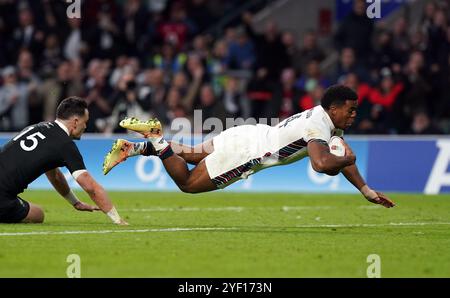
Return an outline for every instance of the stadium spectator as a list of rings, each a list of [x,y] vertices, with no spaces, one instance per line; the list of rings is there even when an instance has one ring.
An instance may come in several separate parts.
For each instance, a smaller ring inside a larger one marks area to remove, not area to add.
[[[37,25],[41,28],[45,28],[45,32],[48,34],[57,34],[59,40],[64,41],[68,34],[70,30],[68,22],[67,13],[67,2],[59,1],[33,1],[29,0],[28,3],[33,11],[33,13],[36,17]]]
[[[42,121],[42,103],[39,96],[38,91],[38,87],[41,82],[41,80],[34,70],[34,64],[33,57],[30,51],[24,48],[19,52],[16,70],[17,70],[17,74],[18,82],[25,85],[27,90],[27,102],[28,116],[27,121],[29,122],[38,121],[36,122]],[[24,124],[27,125],[28,123]]]
[[[201,88],[199,98],[200,96],[200,101],[199,108],[202,112],[202,118],[204,122],[204,125],[202,129],[202,133],[209,133],[215,130],[221,131],[219,128],[213,126],[208,128],[208,123],[207,119],[211,118],[215,118],[219,119],[223,126],[220,129],[223,129],[225,124],[225,117],[226,112],[222,101],[218,100],[218,99],[214,93],[212,86],[208,84],[204,84]]]
[[[431,85],[431,90],[430,97],[434,99],[433,101],[428,104],[428,110],[433,115],[441,114],[440,109],[446,107],[441,100],[442,96],[441,93],[447,93],[443,89],[446,84],[446,72],[448,74],[450,49],[450,39],[448,39],[448,34],[449,28],[446,14],[443,10],[435,11],[432,22],[428,28],[427,37],[428,35],[427,47],[425,54],[425,58],[427,65],[430,65],[429,70],[429,78],[427,78]]]
[[[165,74],[166,78],[169,78],[174,73],[178,72],[183,68],[185,64],[187,59],[187,55],[183,53],[177,53],[176,47],[173,44],[165,42],[162,47],[160,55],[159,52],[153,56],[151,66],[162,69]]]
[[[295,72],[299,74],[303,71],[303,63],[304,65],[303,59],[308,59],[311,57],[305,53],[302,55],[300,47],[298,46],[296,38],[294,32],[287,30],[289,31],[283,31],[281,39],[284,46],[289,59],[289,66],[294,68]]]
[[[305,72],[307,68],[308,63],[313,60],[314,60],[320,63],[325,59],[325,54],[322,48],[319,47],[317,40],[317,33],[312,30],[308,30],[303,37],[303,42],[297,59],[298,66],[294,65],[295,69],[299,74]]]
[[[185,96],[188,92],[188,91],[190,84],[190,83],[185,73],[186,72],[180,71],[173,75],[172,83],[171,86],[177,88],[179,91],[181,96]]]
[[[101,119],[100,122],[100,127],[97,128],[101,131],[117,133],[123,133],[126,131],[117,124],[128,115],[136,115],[136,117],[150,117],[149,110],[151,106],[150,93],[145,93],[139,92],[135,74],[132,69],[127,68],[123,73],[117,84],[117,88],[116,89],[111,97],[111,101],[114,105],[111,112],[111,116],[107,118],[106,124]],[[107,125],[102,129],[102,124]],[[105,117],[99,117],[100,119]]]
[[[397,62],[401,65],[397,66],[393,65],[393,70],[394,72],[396,67],[397,69],[406,64],[407,60],[408,53],[411,47],[411,42],[410,37],[408,32],[409,24],[405,17],[400,17],[395,21],[392,33],[392,47],[395,54],[394,54],[397,59]]]
[[[450,27],[448,27],[447,30],[446,40],[444,41],[447,48],[447,57],[446,61],[442,61],[439,65],[438,71],[432,80],[433,84],[434,91],[436,94],[437,99],[433,109],[434,113],[434,116],[440,119],[450,119],[450,102],[448,99],[448,87],[450,83]]]
[[[209,8],[208,2],[211,1],[203,0],[191,0],[193,1],[188,1],[187,6],[187,13],[196,25],[197,31],[201,32],[205,31],[214,21],[213,17]]]
[[[118,20],[121,7],[113,0],[90,0],[83,4],[81,13],[83,17],[82,19],[88,28],[89,27],[96,26],[98,22],[102,19],[104,12],[108,13],[110,17],[115,20]]]
[[[106,59],[115,59],[116,57],[124,52],[123,41],[121,30],[118,25],[117,19],[115,19],[111,6],[102,6],[101,10],[97,13],[98,21],[95,25],[86,27],[84,37],[82,34],[82,39],[86,45],[86,50],[85,50],[88,60],[95,58]]]
[[[187,13],[183,3],[180,1],[174,3],[170,9],[170,16],[168,20],[162,20],[157,26],[156,32],[159,39],[165,42],[171,43],[179,50],[183,49],[188,39],[192,37],[197,31],[197,29],[187,15]]]
[[[244,116],[244,108],[243,95],[240,89],[239,83],[239,79],[232,76],[228,76],[225,80],[225,86],[223,91],[221,94],[221,100],[223,103],[226,114],[226,118],[238,118]]]
[[[70,28],[70,32],[68,33],[63,45],[63,53],[65,58],[70,60],[75,59],[80,59],[82,52],[87,50],[82,46],[84,42],[82,38],[81,23],[81,19],[73,18],[68,20]]]
[[[54,121],[54,112],[62,99],[68,97],[72,94],[83,94],[83,86],[82,82],[74,77],[73,66],[72,62],[65,60],[58,67],[56,77],[51,77],[44,81],[40,89],[41,96],[44,106],[43,115],[40,116],[46,121]]]
[[[35,25],[34,20],[34,16],[32,10],[26,6],[22,6],[18,11],[19,27],[16,28],[13,33],[12,40],[13,46],[11,54],[12,59],[17,58],[17,50],[19,49],[26,48],[32,53],[34,60],[39,61],[40,56],[44,46],[45,35],[43,31]]]
[[[39,79],[37,75],[34,71],[34,62],[32,54],[30,51],[25,48],[18,52],[17,68],[19,81],[27,83],[34,81],[36,82],[40,80]]]
[[[145,71],[145,79],[144,84],[150,88],[149,99],[150,97],[150,106],[151,110],[149,111],[153,117],[157,117],[162,119],[166,113],[166,108],[164,102],[167,92],[167,88],[164,82],[164,72],[160,69],[150,69]]]
[[[167,94],[167,97],[165,103],[167,108],[166,113],[164,119],[163,119],[165,123],[172,123],[173,120],[177,118],[186,118],[188,115],[183,105],[182,104],[182,98],[180,90],[174,86],[174,87],[170,88]]]
[[[238,30],[234,27],[226,27],[224,31],[223,38],[228,45],[237,40],[237,36],[236,31]]]
[[[369,99],[372,104],[381,106],[388,111],[392,111],[393,105],[394,107],[395,102],[404,88],[403,84],[400,82],[395,83],[392,74],[389,68],[383,68],[381,71],[381,75],[380,84],[370,92]]]
[[[418,30],[416,30],[411,34],[410,38],[410,42],[411,46],[407,54],[406,61],[407,63],[409,55],[409,54],[414,51],[425,51],[427,47],[427,40],[426,36],[422,31]]]
[[[187,94],[183,100],[183,105],[190,113],[198,106],[199,102],[199,94],[201,86],[205,83],[210,82],[209,76],[203,63],[203,62],[199,56],[195,54],[190,54],[185,68],[187,75],[191,81],[191,85],[189,89]]]
[[[312,90],[317,85],[321,85],[324,89],[331,85],[330,84],[329,80],[322,75],[320,68],[319,61],[315,60],[310,60],[307,64],[303,74],[295,83],[296,87],[304,91],[308,92]]]
[[[152,14],[156,14],[161,13],[165,10],[168,4],[169,0],[146,0],[148,8],[148,9]]]
[[[372,134],[386,134],[390,132],[389,129],[392,120],[395,116],[393,109],[395,103],[403,89],[403,85],[401,82],[395,83],[391,72],[388,68],[384,68],[381,72],[381,76],[379,84],[374,88],[372,88],[369,94],[369,106],[368,104],[369,114],[366,116],[365,121],[360,122],[358,127],[361,133]]]
[[[360,64],[356,58],[355,53],[353,49],[348,47],[349,48],[343,48],[340,54],[340,59],[332,76],[331,80],[334,82],[338,82],[342,80],[347,74],[352,73],[356,73],[360,79],[362,81],[370,83],[370,80],[367,68]]]
[[[360,81],[356,73],[349,73],[342,82],[346,86],[350,88],[356,92],[358,96],[358,104],[357,113],[354,124],[350,129],[349,127],[349,133],[369,133],[373,128],[375,124],[373,122],[371,111],[373,105],[370,101],[369,96],[372,91],[371,85]]]
[[[302,96],[298,102],[298,104],[300,111],[304,111],[310,109],[319,104],[325,90],[324,89],[320,84],[315,84],[314,86],[310,88],[308,92],[304,95]]]
[[[114,104],[111,97],[113,90],[107,81],[107,75],[109,71],[109,64],[106,60],[94,59],[88,64],[88,75],[84,87],[86,95],[85,99],[88,105],[88,107],[90,118],[87,125],[87,132],[99,132],[99,128],[97,126],[97,119],[102,119],[110,115]]]
[[[209,47],[210,40],[210,36],[198,34],[192,40],[192,49],[189,51],[196,54],[204,61],[208,61],[210,58],[211,54],[210,45]]]
[[[267,117],[265,116],[269,114],[267,110],[271,107],[271,102],[273,98],[273,91],[274,87],[272,81],[268,77],[268,72],[266,68],[261,68],[257,70],[255,77],[248,83],[247,89],[247,97],[250,103],[250,116],[258,121],[258,119]]]
[[[286,48],[281,39],[281,35],[275,20],[270,20],[265,24],[264,31],[262,34],[256,32],[253,27],[253,17],[251,13],[244,13],[243,18],[245,29],[249,37],[254,43],[257,55],[256,68],[265,68],[267,71],[267,76],[269,80],[275,81],[279,79],[282,70],[289,65],[289,57]]]
[[[254,44],[248,37],[247,33],[242,30],[236,30],[236,41],[230,42],[228,50],[227,63],[227,68],[232,69],[244,69],[249,70],[253,68],[255,64],[255,49]]]
[[[36,61],[39,63],[39,76],[44,79],[46,78],[55,76],[56,70],[60,64],[63,60],[63,56],[60,45],[60,42],[56,34],[48,34],[45,41],[45,46],[42,54],[42,58],[40,61]]]
[[[392,44],[392,33],[387,30],[381,30],[377,33],[375,45],[370,60],[371,77],[373,78],[375,75],[375,82],[378,73],[384,68],[390,68],[395,64],[399,64],[399,59],[397,56]]]
[[[208,71],[211,77],[212,82],[215,92],[218,93],[222,92],[224,86],[224,82],[226,78],[225,72],[226,72],[228,68],[227,64],[228,50],[226,40],[222,39],[215,42],[211,57],[208,61],[207,65]]]
[[[395,118],[397,122],[395,126],[397,130],[401,133],[408,129],[415,110],[419,109],[430,110],[430,106],[434,103],[430,100],[431,86],[426,75],[425,63],[423,54],[419,51],[416,51],[410,54],[409,59],[404,71],[402,78],[402,82],[404,85],[404,91],[397,102],[394,113],[401,116]]]
[[[294,68],[287,68],[283,70],[281,75],[281,79],[279,84],[277,84],[274,94],[273,99],[270,118],[278,117],[281,121],[301,111],[298,106],[298,102],[300,98],[304,91],[295,85],[296,75]]]
[[[129,57],[125,55],[119,55],[115,60],[115,62],[114,67],[109,76],[109,85],[112,86],[116,86],[119,80],[127,69],[130,70],[132,64]]]
[[[423,135],[427,134],[428,135],[433,135],[442,134],[443,132],[436,126],[434,124],[430,118],[430,116],[424,111],[416,111],[413,116],[413,120],[410,128],[408,132],[406,132],[410,134]]]
[[[445,12],[440,10],[434,14],[432,22],[428,27],[427,35],[428,37],[426,55],[426,60],[433,64],[437,64],[433,67],[438,67],[439,64],[447,62],[449,52],[448,51],[448,47],[446,42],[447,38],[447,34],[448,22]]]
[[[124,50],[125,54],[129,56],[133,56],[143,58],[145,51],[145,32],[147,27],[148,19],[148,13],[145,8],[141,0],[126,0],[123,6],[123,13],[120,20],[120,28],[122,28],[124,46]]]
[[[435,1],[428,1],[425,5],[423,10],[420,24],[420,28],[423,33],[427,33],[429,31],[429,27],[432,26],[433,21],[435,13],[439,10]]]
[[[0,63],[0,67],[5,67],[13,62],[10,61],[15,61],[17,48],[15,48],[15,43],[11,42],[11,38],[13,33],[18,27],[16,24],[17,14],[16,3],[13,1],[0,1],[0,46]]]
[[[372,90],[371,86],[367,83],[361,82],[357,74],[355,73],[348,73],[343,79],[343,80],[339,82],[350,88],[356,92],[358,96],[358,107],[360,107],[364,102],[365,101],[369,101],[369,96]]]
[[[342,22],[339,26],[335,36],[336,45],[338,50],[341,51],[346,48],[350,48],[354,49],[356,58],[364,65],[366,65],[366,58],[370,56],[372,49],[372,42],[371,38],[374,30],[374,21],[366,16],[366,2],[363,0],[355,0],[353,3],[353,10]]]
[[[14,66],[7,66],[2,70],[3,85],[0,89],[0,100],[1,130],[12,131],[19,131],[28,125],[28,120],[29,116],[28,111],[28,101],[29,91],[26,83],[19,81],[17,70]]]

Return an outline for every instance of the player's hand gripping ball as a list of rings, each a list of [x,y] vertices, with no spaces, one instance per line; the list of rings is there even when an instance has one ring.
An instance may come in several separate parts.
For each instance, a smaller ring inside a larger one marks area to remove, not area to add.
[[[345,154],[345,146],[344,146],[342,138],[336,136],[332,136],[329,142],[330,153],[331,153],[337,156],[344,156]]]

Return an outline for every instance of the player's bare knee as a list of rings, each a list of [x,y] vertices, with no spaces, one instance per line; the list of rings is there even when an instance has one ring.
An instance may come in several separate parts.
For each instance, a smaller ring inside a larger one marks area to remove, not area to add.
[[[27,216],[26,217],[22,222],[27,223],[43,223],[45,218],[45,215],[43,209],[39,206],[31,204],[30,205],[30,209]]]
[[[43,210],[40,207],[39,210],[37,213],[37,214],[35,218],[35,223],[43,223],[45,218],[45,214]]]
[[[45,218],[45,215],[42,209],[40,209],[34,213],[32,217],[31,217],[29,222],[32,223],[43,223]]]

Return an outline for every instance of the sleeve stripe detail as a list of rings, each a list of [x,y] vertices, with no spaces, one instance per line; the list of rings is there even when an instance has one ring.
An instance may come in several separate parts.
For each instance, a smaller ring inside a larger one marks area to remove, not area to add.
[[[321,139],[311,139],[307,142],[309,143],[310,142],[317,142],[324,145],[328,146],[328,144],[325,140]]]

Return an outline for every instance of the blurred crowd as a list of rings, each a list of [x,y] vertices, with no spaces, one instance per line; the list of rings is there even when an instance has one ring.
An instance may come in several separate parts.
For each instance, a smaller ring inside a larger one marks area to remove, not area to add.
[[[225,122],[225,118],[285,118],[318,104],[325,89],[332,84],[341,83],[354,88],[359,96],[358,118],[350,132],[368,134],[433,134],[450,133],[450,94],[446,92],[450,83],[450,43],[449,8],[446,1],[427,2],[419,26],[411,26],[407,18],[399,17],[391,27],[367,18],[365,0],[355,0],[353,10],[337,27],[332,48],[321,48],[317,31],[297,32],[293,30],[280,30],[274,21],[267,21],[262,30],[256,30],[252,14],[246,11],[236,23],[224,28],[218,36],[210,34],[209,30],[227,12],[243,4],[236,0],[96,0],[82,1],[81,18],[67,18],[65,1],[39,0],[0,0],[0,131],[17,131],[32,123],[54,119],[56,106],[65,96],[76,95],[85,98],[89,105],[90,118],[87,131],[104,133],[125,132],[117,125],[126,115],[144,118],[157,117],[167,125],[177,116],[193,120],[193,110],[201,109],[203,118],[216,117]],[[337,66],[323,71],[323,62],[333,52],[339,52]]]

